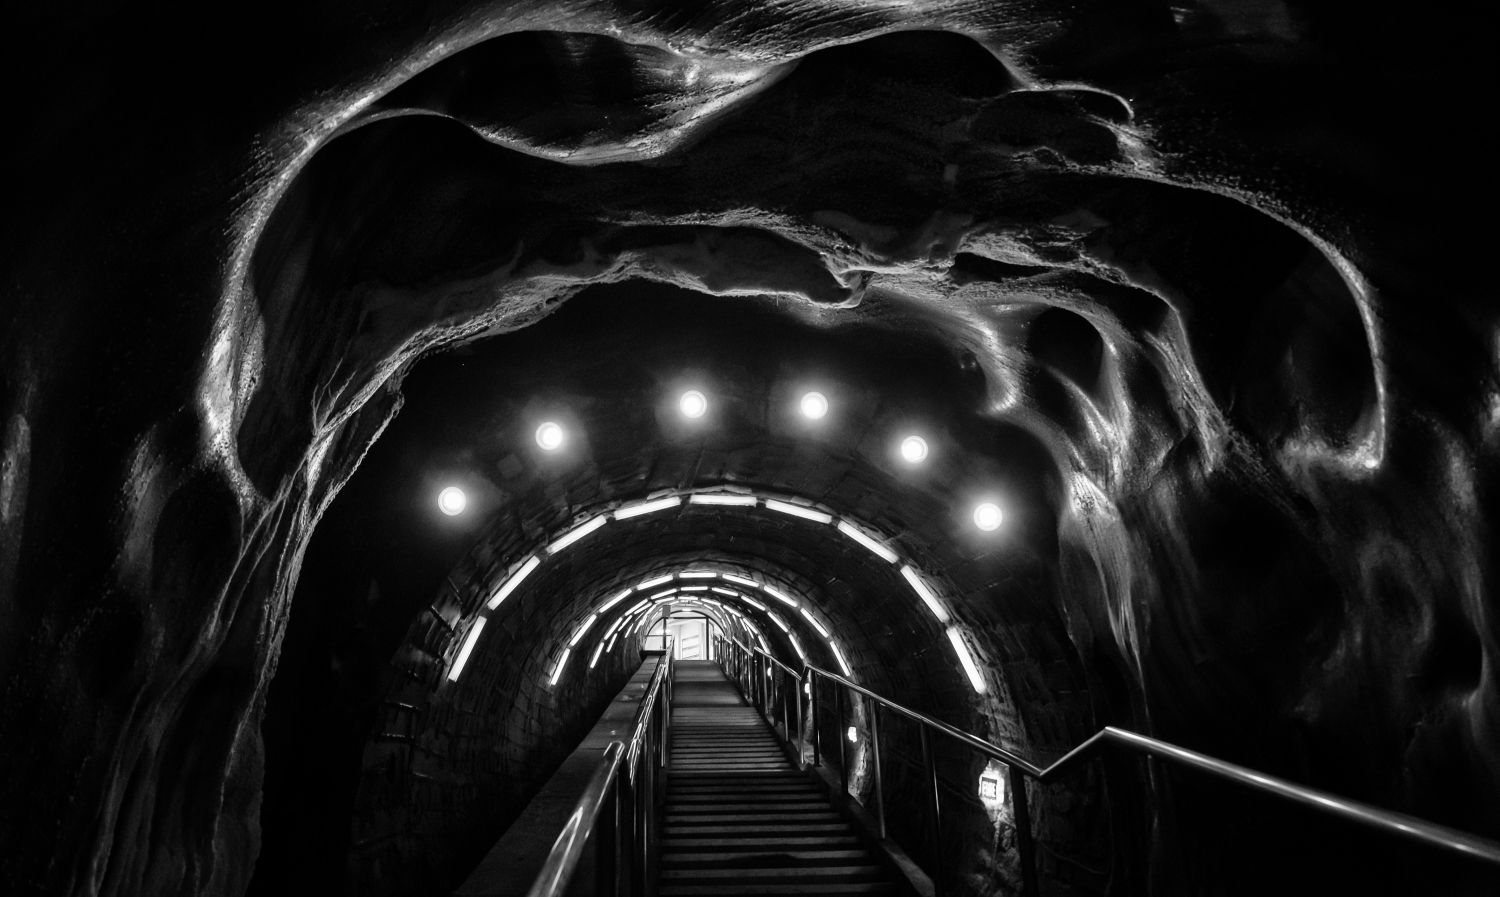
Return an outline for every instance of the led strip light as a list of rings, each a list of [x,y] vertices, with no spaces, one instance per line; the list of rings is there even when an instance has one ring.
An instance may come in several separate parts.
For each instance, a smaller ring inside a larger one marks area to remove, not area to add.
[[[848,518],[804,504],[778,498],[738,492],[712,491],[674,494],[627,505],[599,514],[572,528],[545,546],[545,557],[552,557],[613,521],[621,521],[689,505],[751,508],[756,506],[821,525],[834,525],[839,532],[886,563],[897,564],[902,560],[888,543]],[[622,591],[592,613],[570,639],[553,670],[550,684],[557,684],[570,653],[601,614],[615,607],[630,595],[653,589],[679,579],[721,579],[735,584],[756,589],[800,613],[823,636],[845,676],[853,675],[836,643],[831,640],[829,632],[800,602],[769,585],[741,575],[705,570],[689,570],[657,577]],[[957,626],[950,626],[950,615],[932,588],[911,564],[900,564],[900,575],[944,630],[976,693],[985,693],[985,681]],[[532,554],[505,580],[484,606],[491,613],[542,563],[542,554]],[[447,681],[457,682],[484,628],[487,615],[475,618],[447,674]],[[765,606],[747,595],[716,587],[712,590],[727,595],[769,614]],[[601,637],[600,646],[611,649],[627,613]],[[663,599],[679,591],[675,588],[652,596],[653,601]],[[680,591],[705,591],[708,587],[682,586]],[[589,667],[597,662],[601,649],[596,645]],[[804,663],[806,659],[800,646],[787,631]],[[764,647],[758,627],[751,630]],[[643,613],[636,629],[650,615]]]

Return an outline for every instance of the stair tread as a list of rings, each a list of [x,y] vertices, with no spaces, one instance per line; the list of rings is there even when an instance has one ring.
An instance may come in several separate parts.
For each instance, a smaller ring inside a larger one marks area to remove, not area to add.
[[[859,845],[859,839],[852,834],[826,834],[798,837],[696,838],[670,836],[663,839],[662,848],[664,853],[691,851],[711,851],[721,849],[743,849],[765,847],[785,848],[793,850],[850,847]]]
[[[825,789],[806,772],[783,746],[777,730],[743,699],[715,662],[680,663],[675,675],[659,873],[661,896],[676,897],[776,895],[905,894],[908,890],[883,863],[869,841],[836,811]]]

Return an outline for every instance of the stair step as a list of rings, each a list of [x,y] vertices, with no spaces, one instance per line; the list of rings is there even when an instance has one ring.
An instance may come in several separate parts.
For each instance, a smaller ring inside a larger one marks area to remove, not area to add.
[[[670,826],[681,826],[699,824],[723,825],[728,824],[741,824],[763,826],[768,824],[768,814],[693,814],[681,815],[668,812],[665,822]],[[775,818],[788,825],[835,822],[841,820],[835,812],[829,810],[825,812],[805,812],[792,815],[783,815]]]
[[[681,814],[688,817],[695,813],[811,813],[818,810],[828,810],[828,801],[799,801],[794,804],[783,804],[783,802],[751,802],[737,801],[729,804],[667,804],[667,814]]]
[[[721,802],[727,800],[738,800],[780,804],[803,802],[824,799],[822,793],[812,790],[798,790],[794,791],[778,791],[756,792],[748,791],[732,792],[726,791],[669,793],[667,800],[668,804],[697,804]]]
[[[712,837],[692,838],[677,836],[664,838],[662,844],[664,854],[698,851],[708,851],[770,847],[792,850],[850,848],[859,845],[859,839],[851,834],[826,834],[801,837],[754,837],[722,838]]]
[[[910,891],[872,852],[869,841],[833,808],[826,790],[802,771],[771,726],[740,698],[733,685],[712,662],[679,664],[674,689],[659,875],[661,897],[761,897],[765,895],[910,895]]]
[[[770,826],[760,823],[738,825],[722,822],[699,824],[700,820],[679,827],[667,826],[665,833],[668,838],[693,837],[711,837],[721,835],[731,835],[753,837],[763,834],[769,836],[778,834],[795,835],[832,834],[844,835],[852,832],[850,824],[840,821],[829,821],[779,824]]]
[[[813,850],[745,850],[710,852],[676,852],[669,849],[662,854],[663,867],[680,868],[711,865],[716,868],[727,867],[740,868],[797,866],[815,864],[822,866],[866,864],[873,863],[873,858],[865,849],[849,849]]]

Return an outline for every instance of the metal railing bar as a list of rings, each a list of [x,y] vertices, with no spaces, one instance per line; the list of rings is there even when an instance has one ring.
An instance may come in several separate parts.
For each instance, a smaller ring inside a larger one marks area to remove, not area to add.
[[[1406,814],[1334,795],[1133,732],[1107,726],[1096,738],[1187,767],[1360,824],[1400,835],[1433,846],[1463,853],[1473,858],[1500,864],[1500,843]],[[1076,762],[1077,750],[1048,767],[1047,773],[1057,770],[1066,762]]]
[[[1399,812],[1348,799],[1124,729],[1107,726],[1052,763],[1044,768],[1010,751],[905,706],[893,702],[829,670],[808,663],[805,675],[820,676],[950,737],[980,753],[1007,764],[1013,770],[1045,783],[1062,775],[1107,745],[1121,748],[1195,770],[1353,822],[1500,866],[1500,842]],[[764,655],[773,662],[786,666],[760,649],[729,639],[747,653]],[[842,690],[834,694],[842,727]],[[1018,792],[1019,779],[1012,775],[1012,794]],[[845,740],[840,732],[841,758]]]
[[[558,897],[566,893],[582,859],[590,838],[599,827],[601,813],[608,807],[615,828],[604,834],[611,844],[596,843],[596,851],[608,848],[611,854],[600,861],[611,868],[611,875],[617,874],[621,842],[618,822],[623,818],[619,804],[623,792],[631,795],[630,815],[635,822],[639,850],[637,875],[647,874],[655,815],[650,807],[655,798],[655,770],[664,760],[663,748],[669,732],[669,709],[674,645],[667,638],[663,654],[633,720],[629,737],[611,741],[553,846],[526,897]],[[645,882],[637,879],[637,890],[645,891]],[[620,775],[623,766],[627,775]]]
[[[563,893],[583,856],[586,844],[619,770],[623,754],[623,742],[613,741],[606,747],[602,762],[591,777],[584,793],[554,844],[527,897],[548,897]]]

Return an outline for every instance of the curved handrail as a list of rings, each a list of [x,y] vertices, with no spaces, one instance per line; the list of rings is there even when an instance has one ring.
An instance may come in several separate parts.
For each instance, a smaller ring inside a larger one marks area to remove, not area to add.
[[[550,851],[537,878],[527,893],[527,897],[548,897],[564,893],[583,856],[587,842],[619,771],[624,745],[620,740],[614,740],[605,748],[602,762],[591,777],[582,796]]]
[[[1105,727],[1047,767],[1042,767],[1006,749],[885,698],[836,673],[808,663],[802,676],[813,674],[832,680],[892,710],[949,736],[979,752],[1008,764],[1043,783],[1055,779],[1106,746],[1115,746],[1183,766],[1353,822],[1500,866],[1500,842],[1413,816],[1338,796],[1119,727]],[[785,665],[761,649],[732,640],[738,647],[762,654],[785,669]]]
[[[642,746],[646,743],[659,696],[669,686],[672,663],[672,641],[668,639],[664,655],[650,681],[633,720],[629,738],[612,740],[605,748],[602,759],[576,803],[573,811],[551,848],[526,897],[559,897],[565,893],[584,856],[586,846],[603,810],[609,801],[623,765],[634,780]]]

